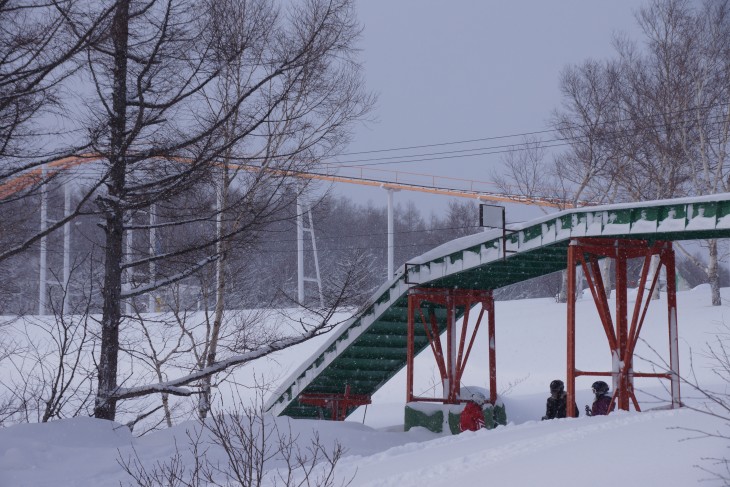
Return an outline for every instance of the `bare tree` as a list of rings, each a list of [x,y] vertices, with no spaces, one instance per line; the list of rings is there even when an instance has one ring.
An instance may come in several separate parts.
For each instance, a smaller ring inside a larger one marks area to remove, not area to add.
[[[175,453],[169,460],[157,462],[153,467],[134,450],[132,455],[118,457],[118,463],[132,479],[132,484],[141,487],[164,485],[172,487],[241,486],[249,487],[265,485],[300,486],[347,486],[352,479],[338,481],[335,475],[336,467],[346,450],[338,443],[328,446],[316,435],[305,445],[294,433],[265,413],[258,404],[245,407],[240,405],[227,415],[214,414],[206,421],[202,421],[195,427],[187,431],[188,440],[187,445],[176,445]],[[214,461],[215,456],[222,457],[221,461]]]
[[[503,170],[493,171],[492,178],[503,193],[523,196],[527,198],[555,198],[559,201],[564,199],[564,195],[559,192],[559,186],[555,184],[554,169],[546,162],[547,150],[543,141],[537,137],[526,136],[521,143],[510,148],[503,158],[502,162],[504,166]],[[541,208],[542,212],[547,213],[547,209]]]
[[[679,377],[685,399],[681,407],[713,417],[722,422],[710,431],[699,428],[677,428],[693,434],[685,440],[716,438],[730,442],[730,395],[727,387],[730,382],[730,328],[727,323],[722,323],[718,332],[708,339],[702,351],[689,350],[689,365]],[[706,464],[694,466],[711,475],[714,479],[722,481],[723,485],[730,485],[730,458],[718,456],[719,457],[701,458]],[[649,346],[650,356],[641,358],[658,370],[666,372],[671,371],[671,366],[656,349]],[[705,380],[698,378],[694,360],[696,354],[701,355],[707,363],[702,368],[708,368],[716,382],[707,385]],[[664,383],[665,393],[671,393]],[[687,390],[692,392],[688,395]]]
[[[93,402],[93,370],[91,356],[93,352],[93,337],[90,332],[90,318],[84,315],[66,316],[59,315],[54,319],[19,318],[14,327],[23,339],[24,348],[8,356],[5,367],[10,371],[9,378],[1,384],[5,390],[5,397],[12,398],[17,406],[13,416],[17,420],[44,422],[56,419],[88,414]]]
[[[728,150],[730,119],[730,93],[726,82],[730,67],[727,45],[730,39],[729,2],[706,1],[700,5],[684,0],[654,1],[638,11],[636,17],[644,39],[643,49],[624,39],[617,40],[616,45],[620,57],[621,75],[620,101],[622,129],[615,140],[622,156],[615,160],[621,163],[617,170],[620,186],[631,200],[668,198],[691,194],[701,195],[727,191]],[[708,241],[709,265],[697,263],[705,273],[713,289],[712,305],[720,305],[717,241]]]
[[[730,3],[726,1],[705,1],[699,9],[688,11],[695,25],[693,32],[685,32],[691,37],[684,42],[691,45],[692,53],[687,62],[691,67],[693,76],[689,88],[692,104],[686,115],[689,121],[681,125],[683,149],[693,167],[692,176],[692,185],[694,194],[711,194],[730,191],[730,156],[728,152],[730,145],[730,90],[727,80],[730,75],[730,53],[727,48],[730,41]],[[719,242],[715,238],[706,242],[710,262],[706,265],[697,260],[691,259],[706,275],[712,290],[712,305],[721,305],[718,263],[720,259]]]
[[[129,326],[137,332],[130,334],[129,344],[123,344],[123,350],[139,363],[145,365],[152,370],[154,376],[147,380],[163,383],[167,380],[169,372],[173,370],[176,363],[185,363],[186,356],[195,349],[188,341],[188,337],[192,333],[187,322],[187,314],[178,307],[173,307],[171,312],[155,318],[143,317],[140,311],[136,309],[137,318],[130,321]],[[173,427],[173,407],[170,402],[170,395],[163,391],[160,395],[162,411],[165,425],[169,427]],[[144,338],[140,340],[132,338],[140,335]]]
[[[618,59],[610,62],[587,61],[577,66],[566,68],[561,75],[560,84],[563,95],[563,106],[554,112],[551,124],[568,149],[555,156],[552,172],[559,193],[574,206],[581,200],[595,203],[660,199],[727,191],[727,151],[730,132],[727,76],[730,72],[727,45],[730,38],[729,3],[708,1],[699,7],[687,0],[652,1],[637,12],[636,19],[641,30],[643,46],[622,36],[614,41]],[[525,154],[509,155],[507,181],[526,195],[537,192],[529,185],[545,186],[545,181],[536,175],[547,172]],[[711,263],[702,267],[713,287],[713,304],[720,304],[717,256],[717,242],[708,242]],[[604,280],[608,278],[608,269],[603,268]]]
[[[33,158],[57,158],[61,154],[74,152],[68,148],[57,146],[49,150],[48,145],[41,138],[55,135],[52,127],[44,126],[39,119],[64,108],[64,103],[58,95],[58,90],[64,81],[75,74],[80,67],[77,57],[88,44],[93,41],[98,25],[109,12],[102,12],[85,30],[72,33],[69,29],[66,20],[75,6],[75,1],[3,0],[0,4],[0,106],[0,186],[9,178],[33,167],[38,167],[44,162]]]
[[[616,107],[618,75],[615,65],[608,63],[602,63],[589,60],[577,66],[568,67],[561,73],[560,86],[563,97],[562,107],[553,112],[551,125],[562,141],[567,143],[568,149],[555,156],[555,172],[561,189],[570,207],[576,207],[586,202],[597,204],[615,200],[616,174],[614,166],[617,154],[611,142],[617,126],[616,119]]]
[[[617,127],[617,98],[618,74],[615,64],[589,60],[579,65],[566,68],[561,74],[560,83],[563,100],[561,108],[553,112],[551,125],[561,139],[567,143],[568,149],[554,157],[554,169],[561,192],[571,208],[582,205],[614,202],[619,198],[616,183],[620,156],[613,141]],[[604,259],[601,271],[605,292],[610,294],[611,288],[610,259]],[[567,273],[563,272],[558,302],[565,302],[567,290]]]
[[[520,145],[512,147],[503,158],[504,172],[493,171],[492,178],[503,193],[523,196],[527,198],[553,198],[562,210],[569,206],[571,190],[568,181],[560,178],[561,174],[556,170],[560,167],[554,160],[552,164],[546,161],[547,151],[545,144],[539,137],[525,137]],[[500,298],[520,297],[524,296],[524,286],[511,285],[497,293]],[[565,303],[567,294],[567,272],[563,271],[561,275],[561,287],[557,295],[557,300]],[[545,207],[539,207],[543,213],[549,212]]]
[[[70,22],[78,6],[76,0],[2,0],[0,4],[0,208],[3,212],[4,228],[0,250],[0,262],[17,255],[60,228],[79,214],[88,197],[82,197],[80,202],[67,214],[43,228],[22,231],[17,228],[28,218],[28,210],[34,206],[33,201],[48,194],[51,184],[59,185],[60,171],[70,165],[69,156],[80,154],[88,148],[88,143],[73,136],[73,127],[66,123],[73,102],[65,93],[68,86],[79,82],[79,77],[84,65],[82,54],[89,44],[97,40],[100,27],[109,16],[111,9],[101,9],[94,18],[81,27]],[[12,209],[25,206],[25,211],[15,214]]]
[[[610,199],[615,188],[611,167],[612,154],[606,139],[611,130],[610,120],[613,113],[615,74],[611,68],[589,60],[580,66],[566,68],[561,74],[560,85],[563,96],[562,108],[554,112],[550,123],[558,137],[568,148],[561,153],[553,155],[552,163],[546,162],[547,149],[541,139],[527,138],[522,145],[507,153],[504,159],[506,174],[492,176],[505,193],[518,194],[531,198],[547,197],[558,203],[561,209],[576,207],[583,204],[604,202]],[[567,273],[563,272],[561,288],[557,296],[558,302],[566,302],[567,293]]]
[[[623,148],[619,172],[620,184],[631,201],[671,198],[687,194],[690,175],[688,160],[681,148],[682,124],[687,123],[687,111],[691,104],[691,98],[687,89],[692,74],[687,64],[691,53],[685,40],[693,28],[692,22],[682,4],[687,4],[682,0],[668,2],[655,2],[637,12],[637,21],[644,36],[645,48],[641,49],[633,42],[623,39],[616,39],[616,48],[620,58],[621,81],[620,86],[620,102],[621,130],[613,140]]]
[[[118,399],[160,390],[154,387],[123,391],[117,385],[121,302],[184,279],[219,259],[215,243],[236,233],[250,231],[272,214],[272,208],[289,197],[287,177],[294,176],[339,148],[346,139],[349,124],[369,110],[371,100],[363,91],[359,68],[351,53],[359,32],[351,0],[314,0],[280,9],[269,0],[241,0],[226,2],[193,2],[182,0],[141,2],[117,0],[105,28],[106,35],[88,49],[87,60],[97,99],[90,101],[87,128],[92,149],[101,159],[100,181],[105,185],[96,198],[105,231],[103,300],[96,418],[114,419]],[[222,209],[207,209],[202,198],[198,207],[174,210],[175,199],[185,192],[210,193],[211,171],[220,160],[232,154],[246,167],[245,176],[238,177],[239,198]],[[172,246],[166,252],[126,261],[124,248],[126,230],[165,230],[177,232],[197,231],[198,240]],[[245,212],[245,222],[225,235],[206,235],[200,227],[214,220],[216,214],[234,208]],[[155,273],[144,285],[122,292],[125,270],[134,273],[155,264]],[[143,211],[154,215],[161,204],[166,210],[165,218],[143,226],[129,224],[131,214]],[[227,72],[243,69],[230,98],[219,97],[221,86],[227,86]],[[183,382],[198,381],[214,372],[209,371]],[[315,334],[329,325],[321,323],[310,335]],[[228,366],[217,361],[216,372]],[[234,23],[243,14],[244,26]]]
[[[458,238],[476,233],[483,230],[479,226],[479,206],[473,201],[456,201],[452,200],[448,204],[445,216],[440,220],[439,225],[443,230],[443,234],[452,239]]]

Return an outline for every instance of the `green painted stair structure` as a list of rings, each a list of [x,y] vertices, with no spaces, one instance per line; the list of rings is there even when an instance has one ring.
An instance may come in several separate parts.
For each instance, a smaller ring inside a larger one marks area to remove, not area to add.
[[[299,418],[317,418],[322,414],[318,407],[300,403],[297,398],[302,394],[342,394],[348,384],[352,394],[371,396],[406,365],[407,343],[407,291],[414,286],[423,287],[491,290],[563,269],[567,262],[567,248],[571,238],[585,237],[672,241],[730,237],[730,192],[716,195],[639,203],[586,207],[563,211],[512,227],[504,240],[501,229],[468,236],[444,244],[412,260],[391,280],[379,288],[367,306],[335,330],[324,345],[306,362],[299,367],[269,398],[265,408],[275,414]],[[421,327],[416,327],[415,346],[416,354],[428,347],[428,339]],[[443,319],[445,311],[436,309],[436,313]]]

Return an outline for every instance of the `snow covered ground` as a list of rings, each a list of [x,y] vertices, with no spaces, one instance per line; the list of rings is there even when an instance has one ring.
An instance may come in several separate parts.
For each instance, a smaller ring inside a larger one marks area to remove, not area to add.
[[[297,443],[305,448],[315,433],[324,446],[339,442],[347,449],[336,470],[337,480],[353,479],[352,486],[417,486],[490,485],[515,486],[554,485],[579,486],[649,485],[686,486],[707,479],[702,485],[724,485],[703,469],[723,473],[722,468],[706,458],[728,457],[728,440],[698,437],[700,431],[730,435],[730,428],[724,421],[688,409],[670,410],[654,409],[665,405],[669,395],[658,379],[637,381],[643,412],[619,412],[603,417],[541,421],[550,380],[565,377],[565,307],[547,298],[496,303],[498,388],[507,410],[508,426],[444,437],[419,428],[402,432],[405,382],[402,372],[373,396],[373,404],[357,411],[344,423],[267,417],[268,424],[297,436]],[[131,481],[117,461],[136,455],[147,469],[171,457],[177,448],[183,453],[183,465],[193,465],[187,449],[188,433],[197,430],[194,421],[136,438],[122,425],[86,418],[77,418],[44,424],[21,424],[0,430],[0,487],[89,486],[99,487],[125,485]],[[682,373],[690,374],[690,354],[694,373],[703,387],[723,391],[727,386],[712,372],[715,365],[704,352],[718,333],[727,333],[724,323],[730,323],[730,306],[711,307],[708,287],[678,293]],[[578,303],[577,367],[586,370],[609,370],[611,357],[591,299],[585,298]],[[666,302],[652,303],[642,335],[648,343],[639,346],[636,370],[649,371],[664,358],[667,344]],[[317,341],[287,351],[237,372],[236,382],[243,384],[257,373],[282,378],[318,347]],[[463,384],[486,388],[487,355],[484,346],[474,351]],[[435,367],[424,353],[417,366],[416,393],[434,388]],[[580,409],[591,401],[590,377],[577,381],[577,401]],[[684,386],[682,399],[690,405],[701,406],[697,393]],[[224,453],[213,446],[205,454],[212,461],[223,461]],[[266,463],[270,471],[285,466],[280,456]],[[723,299],[730,304],[730,289],[723,289]]]

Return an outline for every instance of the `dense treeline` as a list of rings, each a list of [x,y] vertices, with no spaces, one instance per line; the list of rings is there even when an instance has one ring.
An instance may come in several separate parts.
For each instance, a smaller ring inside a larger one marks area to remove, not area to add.
[[[296,207],[293,203],[281,209],[274,221],[245,238],[232,239],[232,253],[226,260],[227,290],[226,302],[231,309],[293,306],[297,299],[297,262]],[[387,279],[387,209],[372,204],[360,205],[344,197],[326,196],[314,204],[311,210],[322,281],[326,283],[340,268],[356,262],[363,274],[353,295],[362,300]],[[444,242],[483,230],[478,225],[478,205],[473,201],[451,202],[443,216],[425,215],[411,202],[394,207],[395,257],[396,267]],[[103,234],[94,217],[78,218],[74,225],[70,250],[73,269],[67,297],[73,310],[82,311],[90,304],[91,313],[101,312],[102,300],[99,287],[88,284],[100,281],[103,258],[96,250],[102,245]],[[30,250],[0,264],[7,278],[4,282],[0,314],[35,314],[38,308],[38,245]],[[174,284],[133,299],[140,311],[167,311],[175,307],[192,310],[213,306],[215,275],[209,268]],[[173,248],[200,238],[195,232],[182,235],[176,232],[160,230],[154,235],[154,245],[150,245],[149,230],[133,231],[130,247],[136,256],[168,252]],[[64,296],[64,287],[62,279],[63,243],[59,235],[54,234],[48,242],[50,276],[48,290],[52,309],[58,309]],[[311,239],[308,233],[305,237],[305,276],[316,276]],[[139,286],[150,281],[149,268],[130,277]],[[305,291],[308,301],[318,301],[316,284],[307,282]],[[29,234],[37,230],[40,221],[35,217],[24,221],[25,233]],[[185,263],[171,264],[172,269],[154,269],[160,272],[173,273],[175,265],[183,268]],[[199,233],[215,231],[211,225],[200,225]],[[165,221],[165,210],[161,208],[156,214],[157,221]],[[149,217],[143,213],[136,216],[140,225]],[[61,197],[51,192],[52,201]],[[63,206],[51,204],[58,212]],[[190,206],[178,201],[177,206]],[[352,300],[351,305],[361,304]]]
[[[372,203],[358,204],[347,198],[327,195],[311,208],[321,279],[325,283],[342,267],[356,263],[362,275],[346,304],[357,306],[387,279],[387,208]],[[296,206],[292,204],[282,210],[276,221],[260,229],[255,236],[233,240],[233,250],[226,262],[225,272],[227,276],[226,302],[230,309],[278,308],[297,305],[297,263]],[[101,245],[103,234],[92,216],[75,221],[71,248],[72,276],[66,296],[62,282],[63,242],[59,235],[53,235],[48,242],[50,278],[47,289],[50,299],[50,309],[59,310],[64,298],[70,301],[70,309],[81,312],[100,313],[102,304],[99,285],[103,257],[94,251]],[[402,267],[408,260],[452,239],[482,231],[478,224],[478,203],[466,201],[451,201],[443,215],[424,215],[413,202],[394,206],[394,261],[396,268]],[[213,307],[215,299],[215,274],[207,269],[176,283],[130,300],[139,311],[199,310]],[[38,307],[38,246],[0,264],[4,276],[0,314],[36,314]],[[511,299],[556,296],[560,289],[560,275],[552,275],[497,290],[496,299]],[[150,246],[149,230],[134,233],[131,247],[138,256],[154,253],[161,253],[201,237],[194,233],[181,236],[173,232],[160,231],[155,236],[154,245]],[[686,285],[693,286],[706,282],[706,275],[681,253],[678,260],[679,272]],[[308,232],[305,236],[305,277],[316,277],[311,239]],[[307,303],[315,305],[319,300],[316,283],[306,282],[305,295]],[[139,286],[150,281],[149,271],[132,276]],[[27,233],[32,233],[39,223],[37,216],[26,221]],[[640,274],[639,262],[630,269],[633,276]],[[201,225],[199,233],[214,231],[212,226]],[[164,221],[164,211],[159,211],[156,217]],[[185,267],[179,262],[166,272],[174,272],[176,266]],[[694,259],[702,260],[696,248]],[[722,283],[730,282],[723,272]]]

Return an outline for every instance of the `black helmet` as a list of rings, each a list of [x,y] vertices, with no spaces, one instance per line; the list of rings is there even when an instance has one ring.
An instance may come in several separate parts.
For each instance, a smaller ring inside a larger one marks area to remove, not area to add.
[[[550,384],[550,389],[551,393],[558,393],[563,392],[564,388],[564,384],[563,381],[559,380],[553,380]]]
[[[592,384],[592,389],[595,395],[601,395],[605,394],[609,391],[609,387],[607,383],[603,381],[597,381]]]

